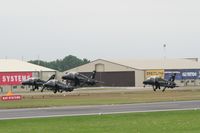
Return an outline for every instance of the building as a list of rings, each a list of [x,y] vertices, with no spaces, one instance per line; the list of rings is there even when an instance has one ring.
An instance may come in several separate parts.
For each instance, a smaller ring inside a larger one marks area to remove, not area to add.
[[[23,89],[22,85],[21,87],[21,82],[31,77],[36,77],[41,79],[46,80],[52,75],[54,74],[58,75],[58,72],[55,70],[43,67],[36,65],[23,61],[11,59],[0,59],[0,91],[4,91],[13,90],[13,91]]]
[[[73,71],[82,73],[88,75],[94,70],[98,71],[97,72],[96,79],[104,82],[103,86],[124,86],[122,87],[129,86],[142,86],[142,82],[144,79],[144,71],[142,70],[137,69],[133,67],[122,64],[120,64],[113,62],[101,59],[99,59],[89,63],[75,68],[67,71],[65,72],[71,72]]]
[[[96,79],[104,82],[106,83],[102,86],[143,86],[142,82],[147,78],[151,76],[160,76],[168,80],[171,73],[177,73],[176,80],[177,83],[178,81],[178,85],[184,86],[189,85],[200,85],[200,64],[197,59],[190,58],[188,59],[142,59],[120,60],[111,60],[109,61],[101,59],[98,59],[87,64],[65,71],[68,72],[73,71],[82,73],[88,75],[91,71],[95,70],[97,71],[97,75]]]
[[[145,79],[151,76],[161,76],[162,78],[169,79],[169,78],[173,72],[177,74],[176,79],[176,83],[181,86],[193,86],[200,85],[200,64],[196,58],[187,58],[185,59],[143,59],[125,60],[115,60],[115,62],[141,69],[142,71],[143,69],[145,73],[144,75]]]

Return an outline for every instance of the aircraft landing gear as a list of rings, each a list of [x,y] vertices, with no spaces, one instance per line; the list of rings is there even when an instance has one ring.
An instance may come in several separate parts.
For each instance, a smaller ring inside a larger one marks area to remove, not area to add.
[[[163,87],[165,88],[161,91],[164,92],[166,88],[167,87]]]
[[[52,92],[57,93],[57,90],[56,89]]]

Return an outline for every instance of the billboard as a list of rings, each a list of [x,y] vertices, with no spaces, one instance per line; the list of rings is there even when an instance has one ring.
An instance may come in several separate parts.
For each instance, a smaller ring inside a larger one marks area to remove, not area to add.
[[[22,96],[20,95],[13,95],[11,96],[2,96],[1,99],[3,101],[11,101],[18,100],[22,100]]]
[[[176,80],[180,80],[191,79],[199,79],[200,77],[200,70],[198,69],[182,69],[178,70],[165,70],[165,79],[168,80],[170,78],[171,74],[176,73]]]
[[[175,73],[176,73],[176,80],[182,80],[181,70],[165,70],[165,74],[164,78],[167,80],[169,80],[172,74]]]
[[[195,70],[182,70],[182,79],[198,79],[199,75],[199,70],[193,69]]]
[[[160,69],[156,70],[146,70],[145,73],[145,78],[148,78],[152,76],[158,76],[164,78],[164,70],[163,69]]]
[[[28,79],[28,78],[32,77],[33,73],[32,75],[32,72],[0,72],[0,85],[20,85],[22,81]]]

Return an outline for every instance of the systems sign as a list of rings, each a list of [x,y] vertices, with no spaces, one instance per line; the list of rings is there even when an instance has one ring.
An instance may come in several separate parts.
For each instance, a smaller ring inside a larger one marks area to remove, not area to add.
[[[32,77],[32,72],[0,72],[0,85],[20,85],[22,81],[27,79],[31,77]]]

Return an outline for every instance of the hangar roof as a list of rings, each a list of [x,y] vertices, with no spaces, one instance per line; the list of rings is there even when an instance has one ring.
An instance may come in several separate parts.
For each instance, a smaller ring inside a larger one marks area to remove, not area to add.
[[[50,72],[53,71],[57,71],[55,70],[44,67],[36,65],[23,61],[12,59],[0,59],[0,72],[27,72],[42,71],[46,71]]]
[[[90,71],[95,69],[95,64],[99,64],[100,63],[104,64],[106,63],[105,71],[118,71],[138,70],[146,70],[165,69],[200,69],[200,62],[197,61],[192,59],[133,59],[115,60],[110,60],[98,59],[86,64],[72,69],[65,71],[74,71],[83,72]]]
[[[120,64],[119,64],[105,60],[101,59],[96,59],[98,60],[95,60],[89,63],[79,66],[69,70],[64,71],[67,72],[88,72],[92,71],[96,69],[96,65],[101,64],[103,64],[107,67],[104,67],[104,71],[133,71],[137,70],[131,67]],[[140,69],[139,71],[141,71]]]
[[[112,60],[112,62],[125,65],[131,67],[144,70],[153,69],[200,69],[200,62],[190,59],[132,59],[128,60]]]

